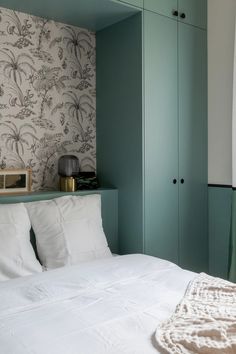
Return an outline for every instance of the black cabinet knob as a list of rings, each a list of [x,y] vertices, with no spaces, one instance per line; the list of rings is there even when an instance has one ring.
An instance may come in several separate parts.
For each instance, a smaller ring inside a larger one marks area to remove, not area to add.
[[[180,16],[183,20],[184,19],[186,18],[186,14],[185,13],[181,13]]]
[[[177,10],[173,10],[172,15],[176,17],[178,16],[178,11]]]
[[[173,184],[176,184],[177,183],[177,179],[173,179]]]
[[[183,178],[180,180],[181,184],[184,184],[184,179]]]

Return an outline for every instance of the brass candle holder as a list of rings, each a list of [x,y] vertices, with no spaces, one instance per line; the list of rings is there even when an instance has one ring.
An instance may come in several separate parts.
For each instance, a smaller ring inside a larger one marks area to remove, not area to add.
[[[72,192],[76,191],[76,181],[74,177],[60,177],[59,184],[60,191],[67,192]]]

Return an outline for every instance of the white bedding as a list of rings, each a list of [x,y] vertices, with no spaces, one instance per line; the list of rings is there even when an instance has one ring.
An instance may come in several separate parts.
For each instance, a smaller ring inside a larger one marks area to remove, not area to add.
[[[66,267],[43,273],[0,283],[0,354],[136,354],[158,354],[155,347],[154,334],[158,323],[170,317],[183,296],[189,281],[193,279],[195,274],[181,269],[172,263],[144,255],[126,255],[84,263],[77,266]]]

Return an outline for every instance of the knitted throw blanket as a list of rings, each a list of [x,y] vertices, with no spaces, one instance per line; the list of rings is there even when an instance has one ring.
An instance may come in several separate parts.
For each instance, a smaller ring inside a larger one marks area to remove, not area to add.
[[[236,354],[236,284],[231,283],[221,279],[212,277],[202,273],[189,284],[183,299],[177,307],[173,316],[167,321],[161,324],[157,329],[155,335],[157,349],[162,353],[169,354]]]

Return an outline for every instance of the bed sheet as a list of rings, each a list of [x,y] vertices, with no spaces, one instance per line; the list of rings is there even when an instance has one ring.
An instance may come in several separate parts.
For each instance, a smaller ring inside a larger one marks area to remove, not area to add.
[[[66,267],[28,277],[20,278],[0,283],[0,354],[157,354],[158,350],[155,347],[154,333],[159,323],[170,317],[183,296],[189,281],[194,278],[196,274],[182,269],[172,263],[149,256],[136,254],[109,258],[81,264],[77,266]]]

